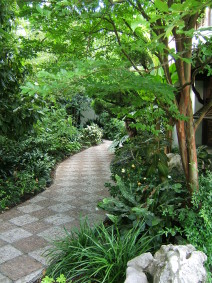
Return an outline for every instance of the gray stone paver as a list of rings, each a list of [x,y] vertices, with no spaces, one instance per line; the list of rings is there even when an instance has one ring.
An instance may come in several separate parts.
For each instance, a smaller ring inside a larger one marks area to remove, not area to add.
[[[48,242],[44,239],[43,238],[36,235],[33,235],[33,236],[26,238],[20,240],[14,243],[13,246],[17,249],[24,253],[27,253],[32,252],[38,249],[39,248],[44,248],[47,244]]]
[[[66,234],[63,228],[64,227],[54,226],[38,234],[38,236],[39,236],[50,242],[53,240],[56,240],[61,237],[65,235]]]
[[[57,212],[65,212],[71,209],[71,208],[75,208],[75,206],[69,204],[63,203],[59,204],[57,204],[49,207],[49,209],[54,211]]]
[[[12,282],[9,278],[4,275],[0,273],[0,283],[12,283]]]
[[[39,269],[34,272],[30,273],[30,274],[19,279],[13,282],[16,283],[31,283],[38,279],[42,276],[43,272],[43,268]],[[12,282],[11,280],[10,282]],[[6,281],[5,283],[7,283]]]
[[[33,217],[27,214],[22,216],[21,216],[10,219],[9,222],[10,222],[18,226],[25,226],[23,225],[28,224],[34,222],[38,220],[38,218]]]
[[[0,234],[0,238],[6,241],[7,242],[12,243],[21,239],[31,236],[32,234],[27,231],[23,230],[25,229],[20,228],[17,228],[10,230]]]
[[[42,210],[42,207],[36,204],[29,204],[31,203],[28,204],[24,206],[18,207],[18,211],[19,210],[25,213],[29,213],[40,210],[41,208]]]
[[[33,258],[27,255],[22,255],[4,263],[1,266],[1,270],[3,274],[4,274],[12,280],[15,281],[25,276],[42,268],[43,265],[39,262],[37,261]],[[27,272],[28,274],[25,273]]]
[[[107,189],[104,187],[104,183],[109,181],[110,177],[109,165],[111,160],[112,154],[107,150],[111,142],[105,141],[101,145],[92,147],[68,158],[57,167],[54,183],[43,192],[22,204],[9,210],[0,215],[0,283],[26,283],[33,282],[41,276],[47,265],[47,260],[42,253],[51,245],[51,241],[66,235],[65,229],[69,231],[79,227],[80,219],[87,219],[91,225],[105,218],[105,214],[96,207],[99,200],[108,195]]]
[[[6,245],[1,248],[0,249],[0,264],[21,255],[23,253],[21,252],[12,246],[10,245]]]
[[[61,225],[66,223],[69,222],[73,221],[76,218],[72,217],[71,217],[67,215],[61,214],[58,214],[54,215],[47,217],[44,221],[48,223],[50,223],[56,225]]]

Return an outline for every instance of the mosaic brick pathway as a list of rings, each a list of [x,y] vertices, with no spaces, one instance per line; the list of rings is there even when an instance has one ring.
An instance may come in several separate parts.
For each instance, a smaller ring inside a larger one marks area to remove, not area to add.
[[[56,170],[56,176],[53,185],[40,194],[20,205],[0,215],[0,283],[27,283],[34,282],[41,274],[47,264],[46,259],[41,255],[50,245],[51,240],[55,239],[65,234],[64,228],[71,229],[79,225],[79,219],[85,217],[92,223],[105,218],[104,213],[96,208],[96,205],[99,200],[108,195],[108,193],[103,184],[108,181],[110,177],[109,165],[112,157],[108,149],[111,142],[105,140],[104,143],[98,146],[92,147],[73,156],[61,163]]]

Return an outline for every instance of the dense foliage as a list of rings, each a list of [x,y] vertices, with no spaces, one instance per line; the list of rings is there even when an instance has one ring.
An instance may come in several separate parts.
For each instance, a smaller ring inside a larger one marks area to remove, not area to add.
[[[199,157],[200,183],[200,188],[198,192],[193,195],[191,200],[186,188],[186,182],[179,168],[174,168],[170,171],[166,166],[167,162],[162,155],[159,159],[159,162],[165,162],[163,171],[158,165],[156,157],[151,157],[152,164],[149,164],[148,158],[145,158],[144,152],[148,152],[148,150],[154,154],[153,150],[155,141],[153,137],[149,137],[141,148],[137,139],[131,140],[125,143],[122,147],[118,149],[111,167],[112,176],[116,183],[106,184],[112,197],[103,199],[98,205],[106,211],[109,219],[114,225],[118,226],[121,231],[125,231],[138,225],[142,231],[154,239],[152,245],[155,251],[161,244],[169,244],[167,243],[180,244],[191,243],[198,249],[204,251],[208,257],[207,266],[209,272],[212,264],[211,236],[212,230],[211,220],[212,190],[212,175],[211,171],[203,170],[203,161],[207,169],[208,157],[211,159],[211,155],[207,153],[203,154],[203,149],[199,150],[200,158]],[[155,153],[160,154],[160,146]],[[150,173],[149,168],[152,168]]]
[[[177,128],[180,151],[188,189],[191,193],[198,189],[198,180],[197,159],[195,143],[195,132],[204,115],[194,124],[193,120],[192,103],[190,97],[191,86],[194,82],[197,73],[204,71],[211,75],[211,41],[208,27],[196,29],[206,7],[210,6],[207,0],[201,1],[191,0],[181,1],[177,0],[169,1],[130,0],[116,1],[83,1],[77,2],[73,0],[61,1],[43,3],[27,1],[22,6],[21,15],[30,21],[30,26],[35,30],[39,30],[39,35],[32,46],[30,39],[26,44],[34,53],[38,49],[48,48],[50,54],[56,55],[59,59],[58,67],[54,68],[54,73],[57,68],[62,75],[61,81],[66,87],[62,88],[65,94],[71,89],[75,91],[76,87],[84,88],[89,95],[94,98],[94,109],[105,110],[112,115],[122,119],[125,117],[134,119],[134,126],[138,129],[142,129],[157,133],[161,123],[169,136],[171,127],[176,124]],[[48,68],[49,76],[52,77],[52,70]],[[59,80],[57,90],[61,89],[61,84]],[[194,69],[193,76],[190,70]]]
[[[36,194],[44,189],[46,185],[50,185],[52,181],[52,170],[58,161],[62,160],[64,157],[80,150],[81,144],[77,141],[79,133],[72,125],[71,117],[68,117],[64,109],[51,110],[47,112],[41,121],[38,121],[34,128],[34,132],[29,135],[26,134],[17,141],[4,136],[0,136],[0,154],[1,158],[0,169],[0,183],[1,187],[0,198],[0,210],[3,210],[20,202],[31,196]]]
[[[67,237],[55,243],[53,249],[49,250],[50,265],[48,269],[48,275],[53,276],[58,282],[73,279],[77,282],[122,282],[124,278],[127,261],[142,252],[149,250],[155,251],[161,244],[172,243],[190,243],[207,254],[208,258],[207,266],[210,271],[212,254],[211,239],[211,216],[212,197],[211,156],[202,148],[196,150],[195,139],[195,132],[204,115],[194,124],[190,90],[195,81],[195,77],[200,71],[211,75],[211,38],[207,28],[196,29],[206,7],[212,5],[206,0],[173,0],[169,1],[129,0],[103,0],[99,1],[51,0],[47,1],[39,0],[2,0],[0,4],[0,185],[0,210],[4,210],[41,191],[51,183],[53,169],[58,161],[86,146],[94,145],[100,143],[103,136],[114,140],[115,158],[111,166],[113,184],[106,184],[112,196],[101,201],[98,205],[108,212],[108,221],[91,229],[85,222],[77,233],[67,233]],[[177,127],[179,147],[184,171],[170,170],[164,149],[171,150],[172,128],[175,123]],[[99,114],[99,119],[81,129],[80,115],[86,104],[92,102],[93,109]],[[55,279],[45,278],[51,282]]]
[[[92,145],[96,145],[101,143],[102,141],[102,136],[103,134],[101,129],[95,124],[90,124],[92,125],[87,125],[82,131],[82,133],[81,140],[83,144]]]

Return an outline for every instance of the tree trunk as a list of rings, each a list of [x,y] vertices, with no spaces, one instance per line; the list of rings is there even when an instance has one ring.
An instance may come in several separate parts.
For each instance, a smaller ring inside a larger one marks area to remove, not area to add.
[[[187,121],[177,120],[177,130],[179,146],[182,162],[188,188],[191,194],[198,189],[198,174],[197,157],[195,137],[195,129],[193,121],[193,117],[192,102],[190,96],[190,87],[186,87],[181,93],[181,102],[179,107],[180,113],[187,117]]]
[[[194,191],[198,190],[198,172],[197,155],[195,137],[195,127],[193,119],[192,101],[190,96],[191,88],[191,64],[192,50],[192,38],[186,36],[186,34],[178,34],[176,28],[174,28],[173,33],[175,40],[176,50],[179,55],[183,54],[183,58],[178,58],[175,63],[179,79],[179,83],[181,88],[180,99],[179,98],[178,108],[181,114],[182,114],[186,117],[186,121],[177,121],[177,130],[180,153],[181,153],[182,163],[184,169],[187,185],[191,195],[192,195]],[[185,18],[185,31],[194,28],[196,21],[198,17],[198,13]]]

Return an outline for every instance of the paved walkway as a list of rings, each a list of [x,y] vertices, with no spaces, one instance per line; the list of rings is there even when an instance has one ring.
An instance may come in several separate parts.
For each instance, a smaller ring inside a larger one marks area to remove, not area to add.
[[[59,237],[65,234],[64,228],[69,229],[78,226],[80,217],[87,217],[89,221],[94,222],[105,218],[104,213],[96,208],[96,205],[99,200],[108,195],[107,191],[104,187],[104,183],[108,181],[110,177],[109,165],[111,160],[111,155],[108,150],[110,144],[109,140],[100,145],[90,148],[71,157],[60,164],[57,169],[54,184],[43,192],[22,204],[0,215],[0,283],[8,283],[12,282],[19,283],[25,283],[34,282],[41,274],[47,263],[42,254],[50,244],[51,240]]]

